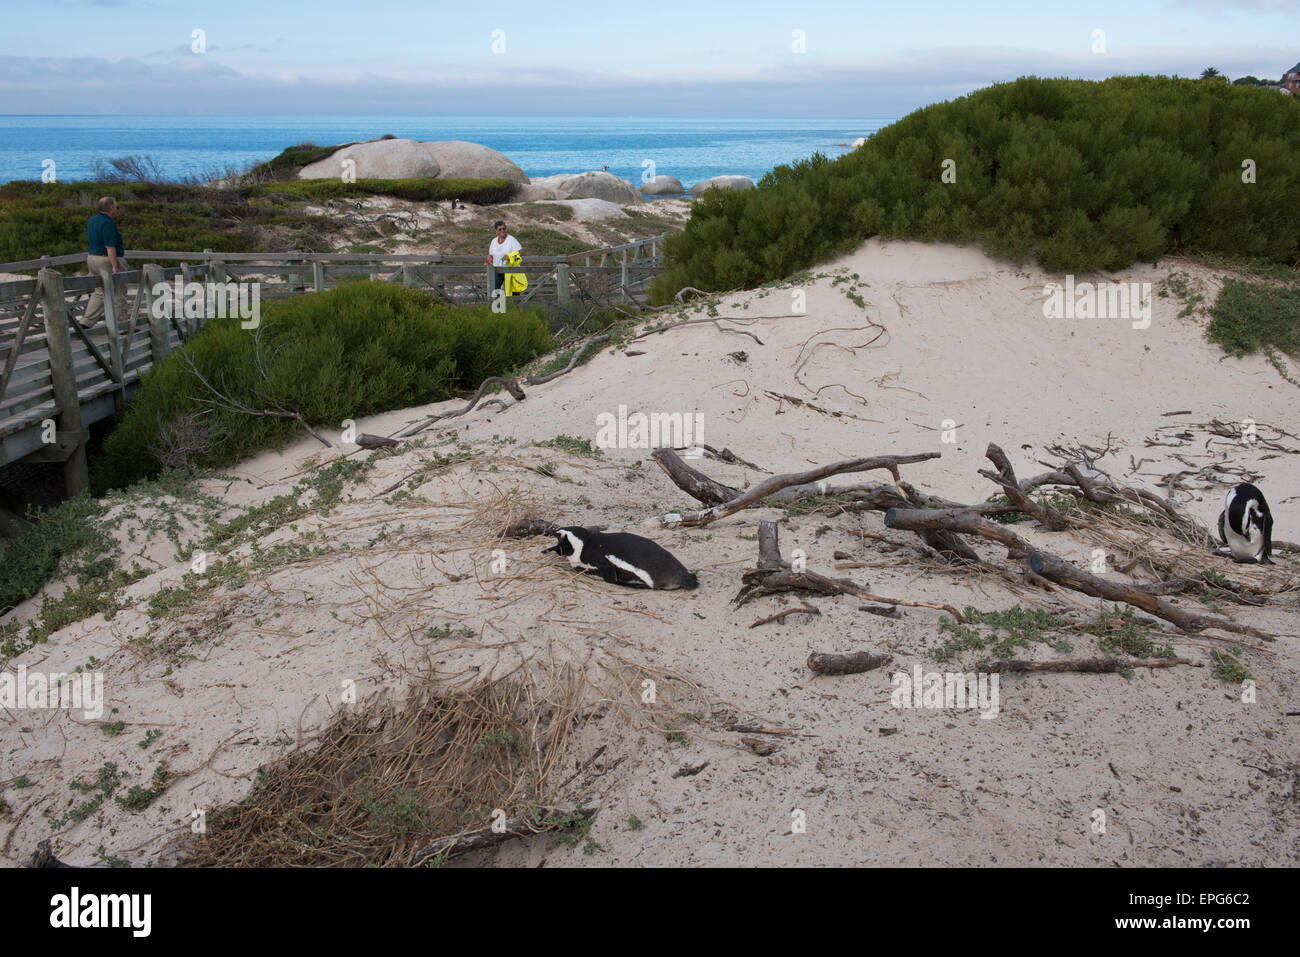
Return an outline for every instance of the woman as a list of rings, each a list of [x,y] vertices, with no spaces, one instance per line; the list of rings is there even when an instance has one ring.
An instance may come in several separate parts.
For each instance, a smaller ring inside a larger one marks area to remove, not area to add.
[[[485,265],[491,265],[499,267],[505,266],[507,258],[511,252],[519,252],[522,256],[522,247],[516,238],[508,234],[506,225],[502,219],[495,222],[496,236],[490,243],[488,255],[485,259]],[[497,271],[495,275],[495,288],[500,289],[504,285],[505,273]]]

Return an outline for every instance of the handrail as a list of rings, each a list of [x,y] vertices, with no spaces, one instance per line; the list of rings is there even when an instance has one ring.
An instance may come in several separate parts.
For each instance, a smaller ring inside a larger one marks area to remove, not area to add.
[[[256,263],[260,264],[328,262],[386,263],[444,263],[449,265],[482,263],[482,258],[475,255],[413,254],[368,254],[339,252],[321,253],[292,251],[252,253],[139,250],[127,249],[124,258],[202,262],[216,260],[231,263]],[[630,250],[664,241],[669,234],[663,234],[619,245],[586,250],[566,256],[528,256],[529,263],[553,265],[572,262],[577,258]],[[80,253],[5,263],[0,263],[0,273],[9,273],[85,262],[86,254]]]

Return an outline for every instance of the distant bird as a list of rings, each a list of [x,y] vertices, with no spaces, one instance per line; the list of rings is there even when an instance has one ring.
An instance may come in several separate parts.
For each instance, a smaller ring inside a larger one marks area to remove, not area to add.
[[[698,587],[697,577],[685,568],[673,555],[653,541],[639,536],[623,533],[604,533],[581,527],[566,527],[553,530],[558,542],[544,551],[567,556],[572,567],[595,574],[608,582],[634,588],[671,589],[694,589]]]
[[[603,173],[608,171],[608,166],[603,164],[602,169]]]
[[[355,202],[355,208],[359,210],[363,208],[362,203],[360,202]]]
[[[1230,547],[1235,563],[1250,563],[1271,564],[1271,540],[1273,521],[1269,508],[1261,491],[1254,484],[1242,483],[1229,490],[1225,498],[1225,507],[1218,519],[1219,539]]]

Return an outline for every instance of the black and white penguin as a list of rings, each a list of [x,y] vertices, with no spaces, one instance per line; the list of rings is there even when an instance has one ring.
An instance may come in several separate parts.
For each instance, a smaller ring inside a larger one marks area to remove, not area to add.
[[[1271,539],[1273,520],[1262,492],[1254,484],[1244,483],[1231,488],[1226,494],[1225,507],[1219,516],[1218,525],[1220,540],[1230,547],[1235,562],[1271,564]]]
[[[633,534],[600,532],[581,527],[566,527],[553,530],[557,543],[544,551],[565,555],[574,568],[596,574],[611,583],[634,587],[662,589],[694,589],[698,587],[697,577],[685,568],[672,554],[651,540]]]

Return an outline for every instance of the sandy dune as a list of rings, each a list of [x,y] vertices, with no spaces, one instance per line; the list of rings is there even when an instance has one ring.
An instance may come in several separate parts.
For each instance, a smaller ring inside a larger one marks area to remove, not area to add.
[[[530,443],[565,435],[594,441],[601,413],[700,413],[706,443],[777,473],[862,455],[940,451],[941,459],[903,468],[903,478],[934,494],[974,503],[997,491],[979,474],[988,442],[1001,444],[1022,477],[1059,461],[1051,447],[1110,449],[1097,464],[1119,480],[1161,491],[1178,471],[1177,498],[1196,518],[1213,523],[1227,487],[1250,473],[1270,497],[1280,539],[1300,540],[1300,438],[1300,393],[1262,358],[1230,359],[1204,340],[1204,316],[1179,317],[1180,300],[1154,294],[1149,329],[1122,319],[1045,319],[1044,276],[962,248],[873,241],[793,284],[720,298],[719,318],[627,342],[553,382],[529,389],[525,402],[452,419],[423,445],[381,459],[329,514],[314,512],[263,537],[262,555],[279,543],[299,549],[168,618],[149,620],[146,599],[188,570],[161,536],[131,544],[161,567],[129,590],[139,605],[69,627],[10,664],[58,672],[99,659],[111,713],[96,721],[59,712],[0,713],[3,859],[18,864],[82,796],[68,788],[112,760],[128,784],[145,783],[160,759],[182,776],[139,814],[111,804],[55,834],[55,853],[73,863],[93,863],[97,847],[138,864],[156,858],[192,812],[244,799],[255,771],[328,722],[346,679],[364,696],[429,666],[452,682],[508,673],[523,660],[576,664],[592,674],[593,704],[562,774],[564,799],[599,803],[593,855],[538,837],[464,859],[510,865],[865,864],[949,865],[1286,865],[1300,861],[1300,729],[1286,713],[1300,710],[1296,555],[1281,553],[1274,571],[1220,563],[1237,580],[1289,580],[1293,590],[1270,607],[1218,609],[1281,637],[1258,650],[1243,642],[1242,660],[1260,685],[1255,704],[1212,674],[1210,652],[1226,643],[1168,632],[1176,651],[1199,665],[1116,675],[1054,674],[1003,677],[995,720],[969,710],[895,709],[890,676],[920,663],[927,671],[962,670],[937,663],[940,611],[903,607],[900,621],[865,613],[848,597],[810,599],[822,612],[750,629],[750,624],[798,601],[782,595],[732,607],[742,571],[754,564],[756,520],[779,517],[782,550],[803,549],[809,568],[866,582],[877,594],[993,610],[1023,603],[1088,617],[1107,605],[1078,594],[1029,589],[930,562],[912,535],[885,529],[880,513],[785,515],[778,509],[751,509],[701,529],[660,529],[655,516],[693,506],[641,449],[609,449],[600,460]],[[666,546],[701,577],[696,593],[630,591],[575,575],[537,539],[493,541],[495,530],[524,515],[642,532]],[[231,468],[236,481],[204,483],[236,511],[288,491],[304,469],[339,454],[307,440]],[[804,664],[811,651],[890,651],[895,660],[881,672],[818,678]],[[1202,268],[1167,261],[1103,279],[1150,284],[1182,271],[1212,299],[1218,282]],[[1017,532],[1071,560],[1087,562],[1092,542],[1021,523]],[[416,408],[362,421],[360,430],[386,435],[432,411]],[[692,464],[738,488],[766,474],[706,459]],[[1268,443],[1243,444],[1205,427],[1252,420]],[[641,707],[639,675],[660,675],[658,708]],[[387,499],[380,492],[424,467],[411,498]],[[1095,638],[1072,633],[1075,654],[1096,655]],[[790,732],[763,736],[731,730],[737,724]],[[836,570],[835,551],[848,553],[859,567]],[[126,733],[108,737],[98,725],[120,719]],[[975,543],[982,556],[1001,561],[1006,551]],[[147,750],[136,746],[150,728],[163,733]],[[742,738],[776,745],[760,757]],[[1035,644],[1025,658],[1059,654]]]

